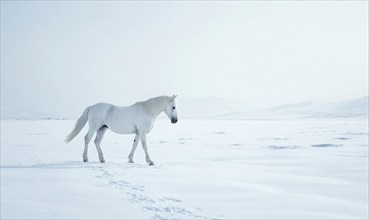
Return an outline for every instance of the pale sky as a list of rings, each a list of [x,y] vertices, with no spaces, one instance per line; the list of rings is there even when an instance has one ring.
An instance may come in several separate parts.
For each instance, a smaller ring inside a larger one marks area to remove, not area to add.
[[[38,1],[1,1],[1,106],[25,108],[41,111],[64,111],[70,108],[83,108],[101,101],[124,105],[156,96],[177,94],[182,100],[200,97],[219,97],[242,102],[250,106],[267,106],[311,100],[329,102],[361,97],[368,94],[368,1],[320,1],[306,2],[290,1],[272,2],[236,1],[232,2],[220,1],[213,2],[175,1],[134,2],[124,1],[101,2],[97,1]]]

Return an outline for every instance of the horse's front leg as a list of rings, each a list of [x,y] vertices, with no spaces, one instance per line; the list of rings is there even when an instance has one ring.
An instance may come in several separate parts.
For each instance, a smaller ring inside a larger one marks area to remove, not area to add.
[[[140,132],[140,137],[143,149],[144,149],[146,157],[146,161],[150,166],[153,165],[154,165],[154,163],[150,158],[148,152],[146,138],[146,132],[142,132],[141,134]]]
[[[128,157],[129,159],[129,163],[134,163],[133,158],[134,153],[139,142],[139,136],[140,135],[136,134],[134,140],[133,146],[131,151]]]

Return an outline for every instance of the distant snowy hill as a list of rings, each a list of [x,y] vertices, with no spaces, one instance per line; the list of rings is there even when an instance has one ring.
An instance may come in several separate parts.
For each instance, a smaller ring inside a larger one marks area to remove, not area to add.
[[[368,118],[368,96],[341,102],[331,103],[317,103],[310,101],[300,103],[281,105],[268,108],[253,109],[241,103],[219,98],[201,98],[190,100],[186,102],[180,103],[178,114],[183,118],[197,118],[230,119],[285,119],[308,118]]]
[[[47,113],[34,111],[28,110],[11,108],[7,107],[1,107],[1,119],[7,119],[26,120],[35,120],[46,119],[50,119],[61,118],[49,113]]]
[[[222,115],[218,115],[217,118],[222,119],[278,119],[301,118],[368,118],[368,96],[360,98],[341,102],[331,103],[315,103],[310,101],[301,103],[284,105],[277,106],[269,108],[261,109],[251,109],[239,112],[233,113],[227,113]]]
[[[275,111],[276,113],[283,114],[287,114],[298,115],[304,118],[315,118],[313,117],[322,118],[347,118],[368,117],[368,96],[360,98],[341,102],[331,103],[319,103],[307,102],[295,105],[291,105],[275,107],[270,109]]]
[[[334,104],[331,106],[330,113],[338,115],[347,116],[364,116],[368,117],[368,102],[369,96],[364,97],[339,103]]]

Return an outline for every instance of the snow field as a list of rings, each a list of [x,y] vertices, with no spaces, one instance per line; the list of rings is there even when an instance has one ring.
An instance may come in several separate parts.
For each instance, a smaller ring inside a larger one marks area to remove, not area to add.
[[[244,219],[267,218],[322,218],[327,219],[368,218],[368,124],[366,120],[345,121],[333,120],[320,121],[306,120],[272,120],[268,121],[228,120],[182,120],[173,126],[168,119],[159,119],[148,137],[148,149],[155,166],[147,166],[141,145],[137,148],[134,158],[135,164],[129,164],[127,158],[132,146],[134,135],[121,135],[107,132],[101,144],[106,164],[99,164],[96,149],[92,140],[89,149],[89,163],[82,163],[83,140],[87,127],[68,146],[62,142],[73,127],[75,120],[42,120],[36,121],[18,120],[1,120],[1,218],[133,218],[174,219],[240,218]]]

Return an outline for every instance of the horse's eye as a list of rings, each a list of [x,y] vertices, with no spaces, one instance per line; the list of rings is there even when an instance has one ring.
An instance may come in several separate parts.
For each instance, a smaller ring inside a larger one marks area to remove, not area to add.
[[[176,107],[173,107],[173,111],[175,108]]]

